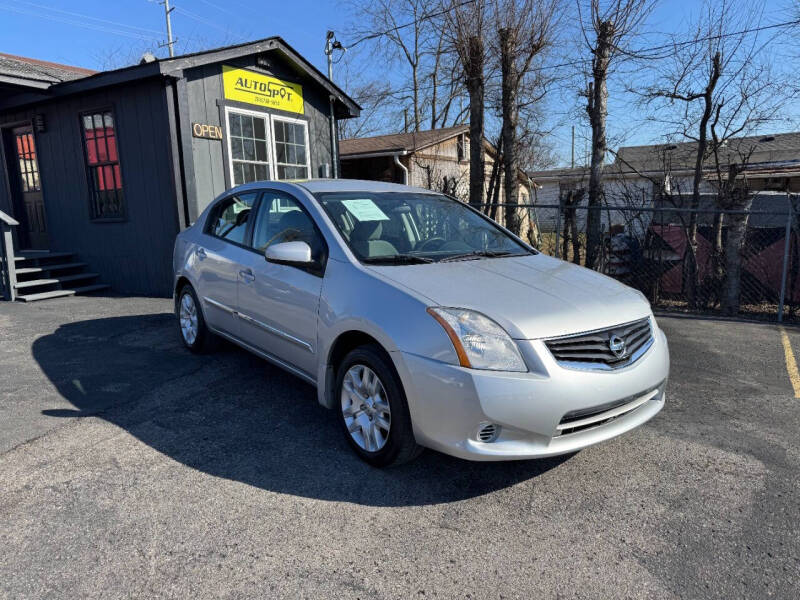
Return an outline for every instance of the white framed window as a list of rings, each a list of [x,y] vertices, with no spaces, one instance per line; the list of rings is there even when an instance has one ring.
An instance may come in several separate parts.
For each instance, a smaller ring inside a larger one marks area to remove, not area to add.
[[[269,116],[265,114],[247,110],[226,108],[227,138],[230,174],[233,185],[238,185],[254,181],[265,180],[273,178],[272,159],[270,137]]]
[[[281,180],[290,179],[306,179],[311,177],[309,143],[307,122],[303,120],[273,115],[272,120],[273,141],[275,162],[275,179]]]

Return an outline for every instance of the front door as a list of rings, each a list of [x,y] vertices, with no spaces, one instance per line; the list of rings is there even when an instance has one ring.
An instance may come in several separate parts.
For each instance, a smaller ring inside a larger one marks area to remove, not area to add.
[[[44,204],[33,132],[30,125],[19,127],[11,131],[10,149],[12,180],[12,190],[15,194],[15,211],[20,222],[20,247],[31,249],[48,249],[48,240]]]
[[[263,251],[272,244],[289,241],[305,241],[312,247],[312,256],[321,268],[325,253],[324,241],[312,219],[298,201],[283,193],[268,190],[263,192],[252,234],[252,247],[258,252],[248,252],[241,273],[238,296],[242,338],[246,342],[301,370],[312,378],[316,377],[317,355],[317,314],[322,284],[320,269],[308,269],[266,262]]]

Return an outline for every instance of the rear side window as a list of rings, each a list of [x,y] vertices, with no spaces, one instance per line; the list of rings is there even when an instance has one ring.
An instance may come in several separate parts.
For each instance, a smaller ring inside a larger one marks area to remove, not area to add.
[[[207,229],[207,233],[219,238],[239,244],[244,244],[248,224],[251,218],[251,211],[259,192],[251,192],[231,196],[220,202],[214,210],[211,215]]]

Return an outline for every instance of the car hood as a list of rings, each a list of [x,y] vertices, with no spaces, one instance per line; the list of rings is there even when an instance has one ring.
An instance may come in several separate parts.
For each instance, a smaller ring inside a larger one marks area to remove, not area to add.
[[[369,268],[395,284],[428,298],[432,305],[472,309],[487,315],[502,326],[516,339],[530,339],[545,338],[614,326],[649,316],[651,312],[649,304],[637,291],[597,272],[541,254],[522,257],[509,257],[402,266],[375,266]]]

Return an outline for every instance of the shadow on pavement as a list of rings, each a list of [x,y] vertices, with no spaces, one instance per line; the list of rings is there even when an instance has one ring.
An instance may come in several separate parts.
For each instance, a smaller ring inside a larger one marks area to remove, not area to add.
[[[215,355],[193,356],[181,346],[171,313],[98,319],[67,324],[33,342],[33,355],[45,374],[75,409],[44,410],[43,414],[54,417],[78,417],[95,415],[119,426],[159,452],[196,470],[277,492],[313,498],[379,506],[402,506],[452,502],[489,493],[538,476],[569,458],[499,463],[472,463],[429,451],[412,463],[386,470],[373,469],[356,458],[346,443],[333,413],[317,404],[315,389],[281,370],[227,343]]]

